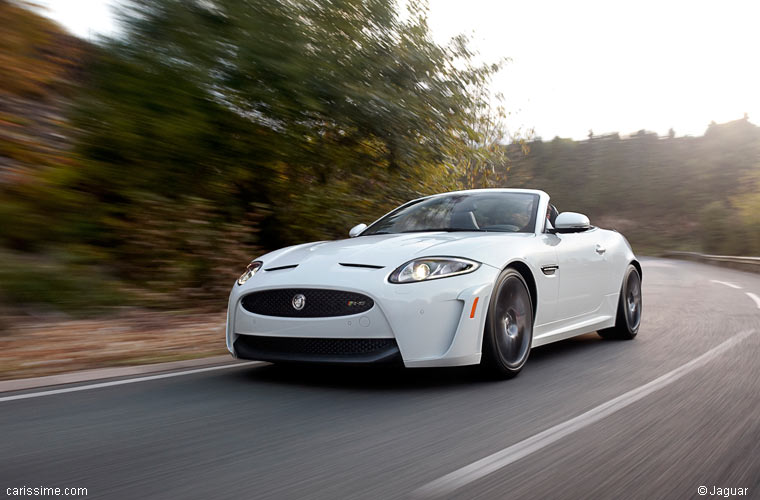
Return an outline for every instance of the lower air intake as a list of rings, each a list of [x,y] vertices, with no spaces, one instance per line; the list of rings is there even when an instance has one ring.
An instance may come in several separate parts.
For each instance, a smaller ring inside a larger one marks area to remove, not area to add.
[[[269,361],[306,361],[336,363],[353,363],[386,362],[397,360],[399,356],[399,351],[395,339],[350,339],[273,337],[250,335],[240,335],[234,345],[237,356],[241,358]]]

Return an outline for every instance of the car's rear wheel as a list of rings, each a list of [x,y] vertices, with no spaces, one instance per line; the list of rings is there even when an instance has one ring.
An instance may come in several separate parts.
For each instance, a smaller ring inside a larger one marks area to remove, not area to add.
[[[518,374],[527,360],[531,348],[533,329],[533,305],[527,284],[521,274],[514,269],[509,268],[502,272],[497,280],[492,293],[487,314],[483,343],[483,356],[481,364],[490,374],[505,378],[512,378]]]
[[[609,328],[598,331],[599,335],[606,339],[629,340],[635,338],[638,332],[641,321],[642,311],[641,277],[635,266],[629,265],[623,280],[617,311],[616,322],[614,327]]]

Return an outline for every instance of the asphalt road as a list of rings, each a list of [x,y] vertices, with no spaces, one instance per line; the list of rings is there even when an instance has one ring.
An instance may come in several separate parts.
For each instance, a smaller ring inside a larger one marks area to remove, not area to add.
[[[513,381],[490,382],[471,369],[298,369],[269,365],[239,367],[82,391],[0,402],[0,495],[13,486],[87,487],[89,498],[239,498],[378,499],[434,496],[441,478],[575,419],[577,426],[483,477],[465,477],[457,487],[436,494],[448,498],[699,498],[698,486],[748,488],[744,497],[760,498],[760,308],[746,292],[760,295],[760,276],[681,261],[645,259],[643,276],[644,319],[635,341],[605,341],[592,334],[533,350],[524,372]],[[686,365],[686,372],[604,416],[592,419],[595,409]],[[741,336],[696,364],[687,365],[736,335]]]

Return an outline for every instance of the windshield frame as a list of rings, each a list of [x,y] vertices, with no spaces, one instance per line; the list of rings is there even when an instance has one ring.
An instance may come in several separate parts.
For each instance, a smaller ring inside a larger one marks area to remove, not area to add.
[[[543,220],[537,216],[548,202],[548,196],[541,191],[536,190],[518,189],[511,190],[491,189],[484,189],[480,190],[472,190],[442,193],[412,200],[399,206],[376,220],[361,232],[358,236],[389,235],[408,234],[428,232],[466,232],[516,234],[534,234],[538,229],[539,223],[543,231]],[[428,230],[423,230],[396,232],[389,232],[367,233],[384,220],[395,215],[399,212],[419,203],[433,199],[457,195],[461,195],[476,196],[481,194],[526,195],[534,196],[534,205],[530,220],[526,227],[531,229],[518,231],[479,230],[475,229],[469,230],[453,228],[432,228]]]

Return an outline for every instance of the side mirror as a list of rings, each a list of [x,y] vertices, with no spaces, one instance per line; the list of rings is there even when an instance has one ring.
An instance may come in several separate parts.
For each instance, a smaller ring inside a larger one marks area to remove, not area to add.
[[[349,237],[353,238],[357,236],[368,227],[366,224],[362,223],[353,227],[349,232]]]
[[[571,212],[564,212],[559,214],[556,218],[554,225],[556,232],[561,233],[566,233],[579,232],[587,230],[591,227],[590,222],[587,216],[579,213]]]

